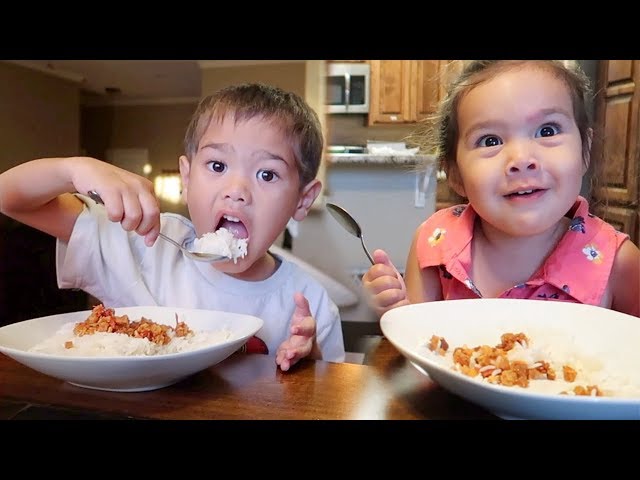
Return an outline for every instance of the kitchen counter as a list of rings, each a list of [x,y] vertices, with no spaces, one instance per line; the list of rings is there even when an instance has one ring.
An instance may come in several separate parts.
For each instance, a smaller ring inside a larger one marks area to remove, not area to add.
[[[355,165],[359,164],[390,165],[415,165],[424,163],[426,161],[435,161],[434,155],[386,155],[363,153],[343,153],[335,154],[326,154],[326,157],[330,164],[342,164]]]

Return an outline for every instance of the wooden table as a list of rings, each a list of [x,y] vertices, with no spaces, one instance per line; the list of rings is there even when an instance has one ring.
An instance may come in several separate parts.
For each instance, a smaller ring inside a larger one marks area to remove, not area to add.
[[[365,358],[365,365],[304,360],[287,373],[277,369],[273,356],[235,354],[224,361],[177,384],[151,392],[129,393],[110,392],[81,388],[39,373],[0,353],[0,419],[88,418],[95,419],[177,419],[184,420],[207,419],[283,419],[322,420],[357,419],[498,419],[485,410],[443,390],[418,371],[383,337],[371,337],[372,346]]]

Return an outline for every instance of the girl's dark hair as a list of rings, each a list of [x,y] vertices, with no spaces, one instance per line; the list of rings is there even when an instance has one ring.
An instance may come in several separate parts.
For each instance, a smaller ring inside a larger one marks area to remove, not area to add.
[[[576,62],[568,64],[558,60],[475,60],[466,62],[459,76],[448,85],[445,96],[434,115],[426,119],[408,138],[409,143],[420,146],[423,153],[435,154],[437,161],[447,174],[446,176],[457,175],[456,150],[459,133],[458,110],[459,102],[471,89],[505,71],[530,65],[552,72],[556,77],[562,80],[567,87],[572,101],[574,117],[582,140],[582,151],[584,162],[589,165],[592,172],[596,171],[598,160],[590,156],[590,137],[593,130],[588,108],[592,101],[592,93],[589,79]],[[597,180],[598,174],[591,174],[592,180]]]
[[[317,113],[297,94],[285,91],[277,87],[258,83],[248,83],[226,87],[202,99],[196,109],[187,128],[184,140],[185,153],[190,161],[195,157],[202,137],[212,121],[222,122],[227,114],[233,115],[235,124],[257,117],[270,121],[279,126],[292,144],[301,183],[301,188],[316,177],[321,161],[323,149],[323,138],[321,126]]]

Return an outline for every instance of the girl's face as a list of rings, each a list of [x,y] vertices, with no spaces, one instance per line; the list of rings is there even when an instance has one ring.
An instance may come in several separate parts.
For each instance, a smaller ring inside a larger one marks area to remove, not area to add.
[[[291,143],[277,125],[257,117],[236,124],[233,115],[227,114],[222,122],[212,121],[200,141],[195,157],[190,161],[184,156],[179,159],[183,188],[192,221],[198,236],[222,227],[229,229],[238,238],[248,238],[247,255],[235,264],[231,261],[214,264],[217,269],[241,278],[254,279],[263,270],[267,250],[282,232],[290,219],[303,220],[319,191],[318,181],[314,180],[301,190],[297,165]]]
[[[586,170],[583,160],[581,137],[574,118],[571,97],[565,84],[551,73],[538,67],[520,67],[505,72],[474,87],[460,100],[458,108],[459,136],[457,146],[457,167],[460,180],[452,185],[459,194],[465,195],[480,217],[496,229],[512,236],[534,235],[551,229],[571,208],[580,192],[582,177]]]

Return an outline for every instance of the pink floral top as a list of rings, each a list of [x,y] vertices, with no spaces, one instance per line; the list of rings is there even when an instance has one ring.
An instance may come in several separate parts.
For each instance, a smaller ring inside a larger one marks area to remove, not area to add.
[[[498,298],[548,299],[595,305],[599,305],[606,288],[616,252],[628,236],[615,230],[612,226],[588,212],[588,203],[585,198],[579,196],[570,213],[572,220],[568,230],[544,263],[527,282],[513,286],[502,293]],[[436,212],[422,225],[417,244],[417,257],[421,268],[437,266],[440,270],[440,280],[444,299],[462,299],[483,297],[481,293],[475,286],[468,273],[471,269],[471,247],[476,213],[472,207],[467,205],[458,205]]]

